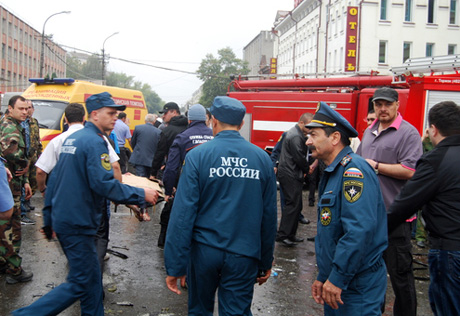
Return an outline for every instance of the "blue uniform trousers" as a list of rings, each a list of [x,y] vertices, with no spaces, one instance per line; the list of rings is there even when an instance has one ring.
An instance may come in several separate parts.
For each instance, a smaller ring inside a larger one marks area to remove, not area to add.
[[[81,315],[90,316],[103,316],[104,312],[102,296],[102,282],[100,269],[95,247],[94,236],[88,235],[75,235],[59,234],[58,238],[69,263],[69,272],[67,278],[67,282],[60,285],[39,299],[29,306],[13,311],[13,316],[26,315],[30,316],[35,315],[45,316],[50,315],[56,315],[71,305],[80,298]]]
[[[196,242],[192,242],[191,257],[191,262],[188,268],[187,280],[189,288],[189,316],[196,315],[202,316],[213,315],[215,293],[218,288],[218,307],[220,316],[233,315],[251,316],[252,314],[250,309],[253,297],[254,285],[258,271],[258,260],[204,245]]]
[[[384,302],[385,295],[387,284],[387,276],[386,267],[382,259],[372,267],[354,277],[346,290],[342,291],[341,298],[344,304],[339,306],[337,310],[332,309],[329,305],[325,304],[324,307],[324,315],[329,316],[361,316],[382,315],[381,309]]]
[[[434,315],[439,316],[449,316],[460,315],[460,251],[453,251],[434,249],[429,250],[429,259],[430,277],[431,281],[429,289],[429,301]]]

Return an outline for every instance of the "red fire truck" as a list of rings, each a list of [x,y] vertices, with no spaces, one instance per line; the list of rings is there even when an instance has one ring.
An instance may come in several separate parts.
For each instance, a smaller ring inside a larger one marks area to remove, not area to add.
[[[421,135],[427,126],[426,120],[429,109],[435,104],[441,101],[451,100],[460,105],[460,75],[457,71],[460,67],[460,55],[431,58],[410,59],[403,66],[392,68],[393,76],[380,76],[375,74],[344,77],[306,79],[282,79],[248,80],[241,77],[231,82],[228,92],[228,96],[238,99],[246,106],[247,110],[245,121],[241,134],[252,143],[266,150],[270,151],[274,146],[282,133],[296,124],[302,113],[309,112],[314,113],[319,101],[325,102],[341,114],[357,129],[360,138],[367,125],[365,119],[369,109],[373,106],[371,100],[374,92],[377,88],[387,86],[398,90],[400,105],[399,111],[403,117],[418,129]],[[456,73],[445,74],[439,73],[448,71]],[[430,74],[425,76],[419,74],[427,72]]]

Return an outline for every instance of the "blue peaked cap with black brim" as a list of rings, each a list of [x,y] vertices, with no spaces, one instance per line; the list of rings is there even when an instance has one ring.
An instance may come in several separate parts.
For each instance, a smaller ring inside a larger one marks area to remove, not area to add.
[[[97,110],[104,107],[108,107],[115,108],[120,111],[124,111],[126,107],[127,106],[121,105],[117,105],[111,97],[110,93],[106,92],[101,92],[103,93],[95,94],[91,95],[86,101],[86,106],[88,114],[95,110]]]
[[[224,96],[217,96],[214,100],[212,105],[210,109],[211,114],[218,120],[224,123],[232,125],[240,125],[243,119],[246,112],[245,106],[238,100],[230,97]]]
[[[329,105],[324,102],[319,102],[316,111],[312,120],[309,124],[304,126],[308,128],[320,127],[318,128],[332,127],[337,129],[348,137],[357,137],[358,133],[344,117],[340,114],[329,107]]]

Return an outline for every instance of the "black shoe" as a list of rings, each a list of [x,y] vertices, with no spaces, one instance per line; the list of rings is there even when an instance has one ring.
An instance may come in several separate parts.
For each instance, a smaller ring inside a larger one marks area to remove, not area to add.
[[[316,204],[315,203],[314,201],[310,201],[309,204],[310,207],[312,207]]]
[[[279,242],[288,247],[291,247],[296,245],[297,244],[293,242],[288,239],[285,239],[281,240],[277,240],[277,242]]]
[[[315,237],[309,237],[308,236],[307,241],[311,241],[314,242],[315,241]]]
[[[17,275],[10,274],[6,276],[6,283],[9,284],[13,284],[21,282],[27,282],[31,280],[33,276],[33,273],[31,272],[26,272],[22,269],[21,268],[21,272]]]
[[[166,229],[162,228],[164,227],[162,226],[159,236],[158,240],[157,245],[159,248],[164,249],[165,242],[166,236]]]
[[[295,237],[293,238],[289,238],[289,241],[299,243],[299,242],[303,242],[305,240],[302,238]]]
[[[299,221],[299,223],[304,224],[309,224],[310,222],[311,221],[305,218],[300,218]]]

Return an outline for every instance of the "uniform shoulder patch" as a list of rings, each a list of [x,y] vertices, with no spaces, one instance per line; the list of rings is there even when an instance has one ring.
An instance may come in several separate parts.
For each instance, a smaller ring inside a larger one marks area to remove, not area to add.
[[[362,181],[354,180],[348,180],[343,182],[343,190],[344,196],[347,201],[351,203],[353,203],[359,200],[361,196],[364,186]]]
[[[103,153],[100,158],[101,160],[101,164],[104,169],[108,171],[112,170],[111,169],[110,159],[108,154],[107,153]]]
[[[358,178],[362,179],[363,178],[364,178],[362,171],[360,169],[353,167],[346,170],[345,171],[343,175],[343,177]]]
[[[347,155],[343,157],[340,163],[342,166],[346,166],[352,159],[352,157],[348,155]]]

